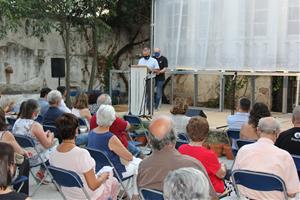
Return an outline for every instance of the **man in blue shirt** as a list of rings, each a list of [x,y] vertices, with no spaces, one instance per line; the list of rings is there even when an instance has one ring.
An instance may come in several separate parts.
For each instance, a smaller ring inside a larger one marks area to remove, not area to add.
[[[237,107],[237,112],[233,115],[228,116],[227,120],[228,128],[228,129],[233,130],[240,130],[243,124],[247,122],[248,122],[249,116],[249,112],[251,104],[251,102],[249,99],[245,98],[241,98]]]
[[[40,99],[39,97],[38,101],[40,108],[40,114],[43,118],[45,114],[49,108],[49,104],[47,100],[47,97],[48,93],[52,90],[49,88],[42,88],[42,90],[40,92]]]
[[[52,91],[48,93],[48,97],[47,97],[49,105],[49,109],[48,110],[45,114],[43,119],[43,123],[42,124],[50,125],[55,126],[55,123],[56,119],[63,115],[64,113],[63,111],[59,109],[59,107],[62,97],[61,93],[57,90],[52,90]]]
[[[150,56],[150,49],[147,47],[146,46],[143,50],[142,55],[143,53],[143,57],[139,60],[138,65],[144,65],[148,67],[150,73],[155,74],[159,71],[159,65],[156,59]],[[146,80],[146,94],[145,96],[147,107],[149,114],[153,113],[153,101],[152,103],[150,99],[151,83],[151,79],[149,78],[147,79]],[[152,83],[152,90],[153,88],[154,90],[154,83]],[[151,110],[150,101],[152,105],[152,112]],[[153,89],[152,91],[152,95],[153,93]],[[152,80],[154,80],[153,78]]]

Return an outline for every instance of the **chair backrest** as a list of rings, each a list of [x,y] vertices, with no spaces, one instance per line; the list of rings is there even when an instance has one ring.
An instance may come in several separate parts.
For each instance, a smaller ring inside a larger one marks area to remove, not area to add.
[[[123,118],[124,120],[130,122],[128,123],[135,126],[139,126],[142,125],[142,121],[141,120],[138,116],[132,115],[124,115]]]
[[[50,165],[48,168],[53,178],[56,182],[58,185],[66,187],[76,187],[80,188],[84,187],[81,179],[78,174],[72,171],[56,167]]]
[[[79,125],[82,126],[87,126],[87,124],[84,118],[78,118],[79,122]]]
[[[160,191],[155,190],[151,189],[144,188],[140,188],[140,194],[143,200],[164,200],[163,193]]]
[[[37,122],[42,123],[43,121],[43,116],[39,115],[38,116],[35,120]]]
[[[14,134],[14,136],[17,142],[22,148],[26,148],[30,147],[34,148],[35,146],[35,144],[33,139],[29,137],[24,135]]]
[[[188,134],[182,133],[178,133],[177,135],[178,139],[185,141],[188,141],[189,143],[189,139],[187,135]]]
[[[238,130],[229,130],[231,129],[227,130],[227,134],[230,139],[239,139],[240,137],[240,131]]]
[[[300,181],[300,156],[296,155],[292,155],[294,162],[295,163],[298,174],[299,179]]]
[[[62,141],[62,139],[60,135],[58,135],[57,128],[55,126],[51,125],[43,124],[43,127],[44,131],[50,130],[49,131],[53,132],[55,137],[58,138],[60,144]]]
[[[189,117],[200,116],[206,118],[208,117],[206,115],[203,111],[203,110],[197,107],[189,107],[186,111],[185,115]]]
[[[120,180],[122,180],[123,177],[122,174],[117,173],[117,172],[113,164],[107,155],[107,153],[103,151],[100,150],[87,147],[86,148],[89,152],[92,158],[95,160],[96,164],[96,172],[98,172],[101,168],[105,166],[109,166],[113,167],[114,175]]]
[[[256,141],[252,140],[246,140],[242,139],[238,139],[237,138],[236,143],[238,147],[239,150],[242,146],[254,143]]]
[[[189,142],[184,140],[177,139],[176,142],[175,148],[178,149],[181,145],[186,144],[190,143]]]
[[[17,119],[12,117],[6,117],[6,119],[9,124],[9,125],[13,127],[15,122],[16,122]]]
[[[278,191],[283,192],[286,199],[288,199],[286,187],[284,182],[280,177],[273,174],[268,173],[258,172],[246,170],[233,170],[232,173],[233,183],[239,197],[239,194],[237,186],[237,185],[241,185],[250,189],[256,190],[259,191]]]
[[[84,187],[83,183],[80,177],[76,172],[56,167],[50,165],[49,167],[48,165],[48,170],[49,170],[53,179],[53,181],[56,185],[60,186],[59,189],[60,193],[64,196],[64,199],[66,199],[60,188],[61,186],[66,187],[74,187],[81,188],[85,195],[87,199],[91,199],[90,198],[87,192]]]

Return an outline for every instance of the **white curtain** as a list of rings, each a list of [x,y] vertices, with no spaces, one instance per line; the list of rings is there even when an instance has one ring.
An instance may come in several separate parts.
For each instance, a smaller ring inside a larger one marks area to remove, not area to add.
[[[183,67],[187,67],[196,69],[217,70],[239,70],[272,71],[284,70],[291,71],[300,71],[300,0],[155,0],[154,25],[154,46],[161,48],[162,54],[168,57],[170,68]]]

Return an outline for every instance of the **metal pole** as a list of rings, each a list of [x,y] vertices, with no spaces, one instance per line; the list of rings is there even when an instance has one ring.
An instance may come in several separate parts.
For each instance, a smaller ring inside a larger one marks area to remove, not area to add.
[[[223,75],[224,71],[223,70],[220,74],[219,85],[220,83],[219,99],[219,112],[223,112],[224,108],[224,104],[225,88],[225,84],[224,73]]]
[[[297,82],[296,91],[296,99],[295,106],[298,106],[299,104],[299,96],[300,82],[300,76],[297,76],[296,78]]]
[[[253,105],[255,101],[255,94],[256,88],[255,90],[256,85],[256,81],[255,83],[256,77],[255,76],[251,76],[251,104]]]
[[[287,97],[288,93],[287,95],[288,83],[288,76],[284,76],[283,79],[283,88],[282,103],[282,111],[283,113],[287,113]]]
[[[154,48],[154,25],[155,21],[154,23],[155,17],[155,0],[152,0],[151,13],[151,17],[150,32],[150,47],[152,51]]]
[[[171,77],[171,97],[170,101],[171,105],[173,105],[174,93],[174,75],[172,72]]]
[[[194,99],[193,100],[194,106],[197,106],[198,92],[198,75],[196,72],[194,75]]]
[[[110,69],[109,78],[109,94],[111,98],[112,96],[112,72]]]

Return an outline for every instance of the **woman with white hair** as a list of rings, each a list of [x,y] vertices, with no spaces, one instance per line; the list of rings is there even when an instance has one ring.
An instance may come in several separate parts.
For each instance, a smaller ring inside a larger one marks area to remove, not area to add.
[[[199,200],[199,199],[203,200],[210,199],[209,190],[209,184],[208,180],[204,174],[200,171],[196,169],[192,168],[181,168],[176,170],[169,172],[164,181],[164,185],[163,189],[164,193],[164,199],[167,200]]]
[[[141,161],[141,159],[134,157],[127,149],[118,138],[118,137],[109,131],[110,126],[114,122],[115,118],[115,112],[114,108],[110,105],[101,105],[96,114],[98,127],[97,127],[90,132],[88,136],[88,147],[101,150],[107,153],[108,156],[114,165],[117,172],[124,178],[129,176],[134,175],[132,183],[132,186],[128,192],[129,197],[138,198],[138,193],[136,181],[136,177],[138,169],[138,166]],[[122,163],[127,163],[125,165]]]
[[[132,188],[131,186],[127,194],[131,197],[136,198],[138,197],[138,193],[136,181],[136,177],[138,170],[138,165],[142,160],[133,156],[126,148],[118,138],[113,133],[109,131],[109,128],[114,121],[116,117],[116,113],[114,109],[111,105],[101,105],[96,114],[97,116],[97,121],[98,127],[94,128],[89,134],[88,139],[88,147],[100,150],[106,152],[109,158],[112,162],[119,175],[120,175],[124,178],[129,176],[134,175],[132,183]]]

